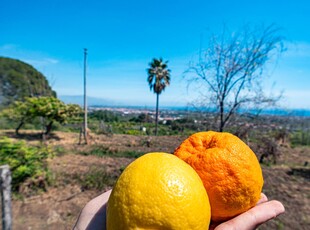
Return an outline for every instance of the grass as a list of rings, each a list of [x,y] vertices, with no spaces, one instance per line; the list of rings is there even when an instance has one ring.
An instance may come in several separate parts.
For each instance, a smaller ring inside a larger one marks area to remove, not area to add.
[[[283,223],[279,220],[275,219],[277,220],[274,220],[276,224],[278,230],[280,230],[284,229],[284,223]]]
[[[91,167],[87,173],[83,174],[74,174],[73,176],[73,180],[77,181],[80,185],[83,191],[84,190],[90,190],[94,189],[100,191],[104,190],[107,186],[111,186],[115,184],[116,178],[107,173],[105,168],[99,167]]]
[[[106,156],[113,157],[120,157],[133,158],[137,158],[145,154],[139,151],[132,151],[128,150],[124,151],[112,150],[107,147],[97,145],[95,146],[94,146],[90,149],[91,150],[78,152],[78,154],[84,155],[87,156],[92,155],[102,157]]]
[[[55,145],[57,146],[54,146],[52,150],[53,150],[53,154],[56,156],[60,156],[64,155],[66,151],[65,151],[64,147],[60,145]]]
[[[54,175],[54,179],[52,185],[52,186],[57,187],[61,187],[70,184],[76,184],[80,186],[82,190],[82,191],[89,190],[93,190],[102,191],[106,189],[108,187],[113,186],[117,179],[117,177],[116,173],[112,174],[113,173],[108,173],[105,167],[91,166],[87,171],[83,173],[77,172],[72,174],[70,173],[58,173]],[[120,168],[119,173],[120,174],[121,173],[121,169]]]

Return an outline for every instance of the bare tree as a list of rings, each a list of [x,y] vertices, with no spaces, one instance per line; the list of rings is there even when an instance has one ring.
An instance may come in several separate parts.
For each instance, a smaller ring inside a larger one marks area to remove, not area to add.
[[[265,75],[263,70],[267,63],[277,57],[278,54],[284,51],[283,44],[283,37],[278,35],[279,29],[272,25],[266,27],[262,26],[253,28],[245,27],[238,32],[230,33],[225,26],[220,36],[212,35],[206,50],[201,50],[199,61],[191,63],[189,68],[185,75],[190,84],[197,83],[203,89],[198,101],[203,104],[209,103],[216,108],[216,124],[218,131],[223,131],[231,119],[239,109],[249,107],[257,109],[256,111],[260,111],[265,106],[271,106],[280,98],[270,95],[265,95],[262,85],[262,79]]]

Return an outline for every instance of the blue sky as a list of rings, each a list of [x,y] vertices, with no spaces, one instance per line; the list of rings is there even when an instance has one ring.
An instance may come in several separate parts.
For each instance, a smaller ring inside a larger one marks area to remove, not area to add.
[[[169,67],[172,75],[171,84],[160,97],[160,105],[182,105],[193,100],[197,94],[187,90],[186,83],[182,77],[183,73],[187,68],[189,62],[194,59],[200,47],[200,39],[203,35],[202,44],[207,40],[208,31],[216,32],[221,30],[223,23],[227,24],[232,30],[237,29],[248,23],[269,25],[273,23],[282,28],[281,32],[286,38],[286,43],[288,50],[269,71],[270,79],[264,83],[267,91],[272,89],[277,92],[284,91],[283,107],[292,108],[310,108],[310,19],[310,2],[306,0],[263,0],[259,1],[227,0],[213,1],[209,0],[175,1],[163,0],[151,1],[128,1],[122,0],[108,1],[104,0],[100,1],[89,0],[85,1],[57,0],[50,1],[34,0],[2,0],[0,8],[0,56],[16,58],[31,64],[45,75],[59,95],[81,95],[83,91],[83,47],[88,49],[87,87],[88,95],[138,105],[155,105],[156,96],[149,89],[146,80],[146,68],[153,57],[162,57],[169,62]]]

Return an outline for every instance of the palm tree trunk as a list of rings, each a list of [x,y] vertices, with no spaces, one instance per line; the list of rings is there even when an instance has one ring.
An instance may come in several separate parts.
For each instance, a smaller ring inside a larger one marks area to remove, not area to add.
[[[158,130],[158,112],[159,98],[159,93],[155,94],[157,95],[156,100],[156,110],[155,125],[155,136],[157,136]]]

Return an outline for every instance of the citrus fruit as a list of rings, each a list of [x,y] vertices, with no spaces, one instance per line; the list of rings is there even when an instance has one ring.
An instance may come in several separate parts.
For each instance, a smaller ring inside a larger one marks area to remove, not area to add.
[[[187,229],[196,230],[204,230],[208,229],[211,215],[210,210],[210,206],[207,193],[197,173],[187,164],[172,154],[164,153],[147,153],[134,161],[125,169],[117,181],[113,189],[108,202],[107,213],[107,230],[145,229],[180,230]]]
[[[237,137],[229,133],[222,133],[210,131],[195,133],[188,138],[176,149],[174,154],[192,166],[201,178],[209,197],[211,208],[211,219],[214,221],[224,221],[244,212],[254,206],[260,198],[263,182],[262,170],[255,154],[246,144]]]

